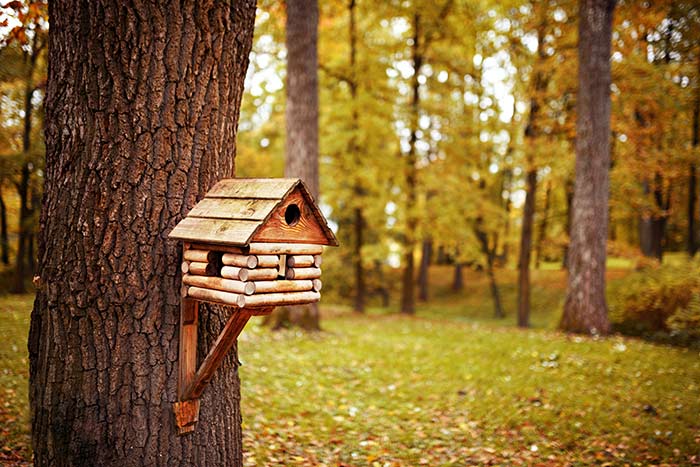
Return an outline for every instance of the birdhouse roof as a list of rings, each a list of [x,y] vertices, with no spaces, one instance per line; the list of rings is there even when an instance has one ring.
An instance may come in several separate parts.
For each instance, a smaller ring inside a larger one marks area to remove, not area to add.
[[[169,238],[192,242],[197,242],[244,247],[253,242],[272,242],[307,243],[337,246],[338,242],[309,191],[300,179],[292,178],[276,179],[228,179],[219,181],[171,232]]]

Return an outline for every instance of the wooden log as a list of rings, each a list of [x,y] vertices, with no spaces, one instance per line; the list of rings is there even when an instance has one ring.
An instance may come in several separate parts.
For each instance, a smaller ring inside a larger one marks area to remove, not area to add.
[[[183,284],[181,287],[180,292],[181,297],[183,298],[187,297],[188,293],[188,288],[187,286]]]
[[[209,276],[213,276],[218,275],[218,268],[214,263],[190,262],[189,267],[188,273],[192,275]]]
[[[246,303],[241,301],[241,299],[244,295],[228,292],[198,287],[190,287],[188,291],[188,297],[209,302],[221,303],[229,305],[242,307],[241,303]]]
[[[243,281],[255,281],[274,280],[278,278],[278,270],[273,268],[250,269],[231,266],[224,266],[221,270],[221,277]]]
[[[249,246],[249,254],[257,254],[276,255],[281,254],[304,255],[311,255],[320,254],[324,251],[322,245],[308,244],[276,243],[251,243]]]
[[[222,264],[229,266],[235,266],[243,268],[254,268],[258,266],[258,260],[257,256],[251,255],[243,255],[231,253],[227,253],[222,256]]]
[[[314,266],[320,268],[322,264],[322,258],[321,254],[317,254],[319,255],[314,255]]]
[[[212,289],[242,294],[252,295],[255,291],[255,287],[254,283],[216,277],[184,275],[182,280],[184,284],[203,288]]]
[[[185,261],[183,261],[181,265],[181,271],[185,274],[189,272],[189,262]]]
[[[215,262],[217,255],[214,251],[200,250],[191,249],[185,251],[183,257],[186,261],[203,262]]]
[[[308,291],[313,290],[313,282],[310,280],[275,280],[273,281],[260,281],[254,282],[256,294],[283,292]]]
[[[311,303],[316,302],[320,300],[320,293],[312,291],[305,291],[303,292],[269,293],[270,294],[259,294],[248,296],[240,296],[239,305],[241,308],[246,307],[273,306],[280,305],[287,305]]]
[[[281,258],[277,255],[257,255],[258,267],[263,268],[277,268]]]
[[[292,267],[309,267],[314,265],[314,255],[291,255],[287,257],[287,266]]]
[[[322,288],[322,281],[319,279],[313,279],[312,284],[313,282],[313,290],[317,292],[320,292]]]
[[[315,279],[321,277],[321,269],[317,268],[288,268],[286,272],[286,279],[292,280],[295,279]]]

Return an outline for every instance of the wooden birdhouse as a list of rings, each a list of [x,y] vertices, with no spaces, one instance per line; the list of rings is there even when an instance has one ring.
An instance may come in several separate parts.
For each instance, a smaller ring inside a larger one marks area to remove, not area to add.
[[[178,400],[174,408],[179,434],[193,431],[198,418],[200,395],[251,316],[270,314],[275,306],[313,303],[320,300],[321,280],[321,256],[324,246],[337,246],[338,242],[313,198],[300,179],[230,179],[219,181],[170,233],[169,238],[183,241],[183,248],[179,361]],[[198,367],[196,362],[197,324],[200,301],[233,307],[231,316],[210,352]]]

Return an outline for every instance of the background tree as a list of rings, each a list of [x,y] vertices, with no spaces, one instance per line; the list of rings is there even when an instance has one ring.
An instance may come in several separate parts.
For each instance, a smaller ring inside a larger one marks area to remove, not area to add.
[[[177,437],[170,405],[176,400],[177,331],[179,295],[179,244],[166,240],[169,231],[219,178],[234,176],[235,139],[238,114],[253,33],[255,2],[186,2],[175,9],[160,3],[130,5],[107,1],[51,3],[46,125],[47,158],[46,193],[43,201],[39,250],[39,284],[29,335],[32,429],[35,465],[203,466],[242,465],[240,398],[235,354],[230,355],[202,398],[201,423],[192,435]],[[201,353],[205,352],[230,312],[220,307],[207,306],[200,319]]]
[[[568,263],[569,277],[567,297],[560,326],[567,331],[605,334],[610,330],[605,293],[606,250],[608,217],[610,147],[610,58],[613,14],[616,0],[585,0],[580,3],[579,26],[579,88],[577,100],[576,174],[574,190],[571,238]]]
[[[319,200],[318,127],[318,45],[318,0],[286,0],[286,38],[287,60],[286,87],[286,142],[285,177],[297,177],[303,180],[316,200]],[[279,308],[272,318],[275,329],[295,325],[308,330],[320,330],[320,316],[318,303],[305,305],[293,306]]]

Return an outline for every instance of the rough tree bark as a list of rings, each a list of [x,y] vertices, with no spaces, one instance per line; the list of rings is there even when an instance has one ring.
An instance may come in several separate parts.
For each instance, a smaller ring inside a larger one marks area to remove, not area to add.
[[[32,315],[29,343],[33,448],[36,466],[241,466],[240,394],[235,352],[229,355],[203,395],[198,427],[191,435],[178,437],[171,406],[176,399],[179,300],[179,243],[167,240],[167,234],[217,180],[234,175],[235,137],[255,18],[255,1],[185,1],[175,6],[164,2],[128,3],[112,0],[49,2],[50,32],[48,89],[46,99],[46,182],[40,222],[38,291]],[[230,315],[230,309],[206,306],[200,314],[200,358]]]
[[[569,267],[568,290],[560,327],[564,330],[572,332],[607,334],[610,330],[605,293],[606,248],[608,215],[610,148],[610,90],[611,76],[610,59],[612,24],[615,0],[581,0],[579,14],[579,57],[576,140],[576,175],[574,190]]]
[[[286,119],[286,153],[285,176],[301,178],[306,184],[314,198],[318,201],[319,193],[318,150],[318,71],[317,42],[319,13],[317,0],[286,0],[286,33],[287,65],[286,88],[287,96]],[[297,326],[307,330],[320,330],[320,315],[318,305],[314,304],[278,308],[273,318],[273,329],[293,326]]]
[[[418,222],[416,213],[417,187],[417,158],[416,149],[420,100],[420,89],[419,74],[422,67],[423,59],[420,47],[420,15],[416,13],[413,19],[413,41],[411,51],[413,74],[411,82],[412,96],[410,114],[411,121],[410,125],[411,131],[409,146],[409,151],[405,159],[406,205],[406,230],[404,234],[404,244],[402,285],[400,307],[401,314],[415,314],[415,276],[414,253],[416,238],[416,231]]]

